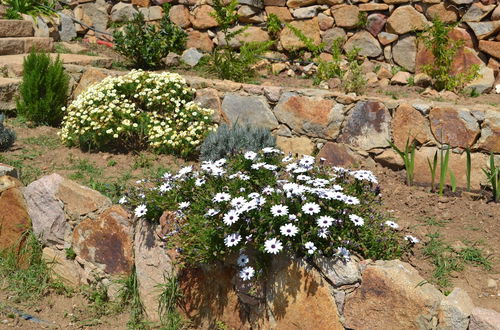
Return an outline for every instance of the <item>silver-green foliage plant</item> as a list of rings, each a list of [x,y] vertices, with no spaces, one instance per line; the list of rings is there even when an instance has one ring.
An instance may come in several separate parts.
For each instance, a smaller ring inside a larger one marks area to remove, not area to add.
[[[4,151],[11,147],[14,142],[16,138],[16,136],[15,132],[10,129],[5,127],[3,123],[5,118],[4,114],[0,114],[0,151]]]
[[[231,156],[243,151],[257,151],[267,147],[274,147],[276,144],[276,140],[268,129],[259,127],[255,127],[248,125],[241,125],[237,124],[230,126],[223,124],[217,130],[209,134],[203,142],[201,146],[200,158],[205,161],[214,160]]]

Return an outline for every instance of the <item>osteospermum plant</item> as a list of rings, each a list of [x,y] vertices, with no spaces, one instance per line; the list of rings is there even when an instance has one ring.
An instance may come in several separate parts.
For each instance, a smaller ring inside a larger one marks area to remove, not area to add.
[[[169,247],[178,248],[180,261],[190,266],[211,263],[217,260],[227,261],[235,254],[240,277],[244,280],[249,280],[264,273],[272,258],[279,254],[285,253],[291,256],[310,258],[324,256],[348,261],[353,254],[363,258],[383,259],[399,257],[410,244],[417,243],[408,237],[405,242],[395,222],[387,220],[376,211],[379,198],[377,178],[370,172],[362,170],[352,171],[342,168],[325,166],[316,163],[314,157],[306,156],[296,159],[273,148],[265,148],[260,152],[246,152],[227,159],[203,162],[198,170],[188,165],[175,174],[167,173],[157,180],[143,181],[119,202],[131,205],[137,217],[156,222],[165,210],[175,211],[176,221],[167,226],[173,230],[164,237]]]
[[[157,73],[134,70],[125,75],[116,77],[108,77],[98,83],[91,86],[81,94],[64,110],[65,115],[60,136],[65,144],[92,148],[100,150],[105,149],[137,150],[148,148],[164,153],[174,153],[186,156],[193,152],[207,134],[216,128],[211,119],[213,110],[201,108],[198,104],[193,102],[194,90],[188,87],[185,80],[178,74],[166,72]]]

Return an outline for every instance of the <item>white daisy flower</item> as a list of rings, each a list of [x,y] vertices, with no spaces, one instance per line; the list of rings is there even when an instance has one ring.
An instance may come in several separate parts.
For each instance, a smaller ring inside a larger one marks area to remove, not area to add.
[[[322,187],[326,186],[329,182],[329,181],[325,179],[318,178],[312,181],[312,185],[315,187]]]
[[[288,164],[285,168],[285,171],[290,172],[291,172],[297,169],[298,167],[299,166],[295,163],[290,163],[292,164]]]
[[[320,228],[317,235],[318,235],[318,237],[325,239],[327,238],[330,232],[329,232],[327,228]]]
[[[172,188],[172,187],[169,183],[165,183],[163,184],[159,187],[159,191],[162,193],[164,193],[171,190]]]
[[[200,186],[201,186],[206,183],[206,180],[202,178],[198,178],[195,182],[195,185],[199,187]]]
[[[262,193],[266,195],[270,195],[275,192],[275,189],[269,186],[265,187],[262,191]]]
[[[262,168],[268,169],[266,170],[274,171],[278,169],[278,167],[276,165],[266,164],[262,166],[264,167]]]
[[[343,200],[346,204],[351,205],[358,205],[359,203],[359,199],[355,197],[346,195],[344,195],[344,199]]]
[[[396,223],[392,221],[386,221],[385,224],[387,226],[394,229],[398,229],[399,227],[400,226]]]
[[[350,221],[352,221],[353,222],[355,226],[360,226],[364,225],[364,219],[356,215],[352,214],[350,214],[349,217]]]
[[[221,211],[213,209],[209,209],[205,215],[208,216],[214,216],[216,215]]]
[[[276,217],[283,216],[288,214],[288,206],[280,204],[272,206],[270,210],[273,216]]]
[[[308,254],[314,254],[314,253],[317,249],[317,248],[314,243],[309,241],[304,244],[305,249],[307,250]]]
[[[142,205],[137,206],[134,211],[135,215],[140,218],[140,217],[144,216],[147,212],[147,206],[144,204],[140,204]]]
[[[297,221],[297,216],[293,214],[290,214],[288,217],[290,221]]]
[[[311,202],[312,203],[307,203],[302,206],[302,210],[305,214],[312,215],[319,213],[320,211],[321,210],[319,205],[315,203]]]
[[[308,167],[312,166],[315,162],[315,161],[314,157],[308,155],[304,155],[300,160],[299,163],[301,166]]]
[[[183,202],[179,203],[179,204],[178,208],[181,209],[181,210],[186,208],[189,207],[190,203],[191,202]]]
[[[278,149],[270,147],[266,147],[262,149],[262,152],[265,153],[280,153],[282,152]]]
[[[281,242],[275,238],[271,238],[273,239],[266,240],[264,244],[265,248],[265,252],[272,254],[276,254],[279,252],[283,249],[283,246]]]
[[[246,181],[250,180],[250,176],[249,176],[245,174],[240,174],[238,175],[239,179],[241,179],[242,181]]]
[[[285,236],[292,237],[296,235],[298,233],[299,229],[294,225],[290,223],[287,224],[282,226],[281,225],[280,230],[281,234]]]
[[[262,162],[258,162],[260,163],[256,163],[251,165],[251,169],[257,170],[266,165],[266,163]]]
[[[323,228],[327,228],[332,225],[335,221],[335,219],[329,216],[322,216],[318,218],[317,221],[318,226]]]
[[[285,163],[288,162],[292,161],[294,159],[293,156],[289,155],[289,156],[284,157],[281,161]]]
[[[338,247],[337,250],[337,254],[338,256],[346,261],[349,261],[350,259],[350,253],[346,248],[342,247]]]
[[[243,254],[242,254],[237,258],[237,262],[238,266],[243,267],[249,262],[249,257],[247,255]]]
[[[254,276],[255,272],[254,268],[250,266],[246,266],[248,267],[244,267],[239,273],[240,278],[243,280],[249,280]]]
[[[128,201],[127,197],[124,196],[120,198],[118,202],[120,204],[126,204]]]
[[[172,178],[172,174],[167,172],[163,174],[163,179],[166,180],[170,180]]]
[[[249,199],[255,199],[260,197],[262,196],[258,193],[256,192],[252,192],[254,193],[250,193],[248,196]]]
[[[236,197],[238,198],[233,198],[230,203],[232,207],[236,208],[237,209],[241,208],[247,201],[246,201],[244,197]]]
[[[223,220],[224,224],[228,226],[232,225],[233,224],[239,220],[239,212],[235,210],[230,210],[224,215]]]
[[[224,158],[222,158],[214,162],[214,166],[215,165],[218,167],[220,167],[226,164],[227,160]]]
[[[301,175],[303,174],[297,176],[297,180],[302,181],[307,181],[311,179],[311,177],[306,175]]]
[[[252,151],[249,151],[244,154],[244,158],[250,160],[254,160],[256,157],[257,155],[258,154]]]
[[[408,235],[404,236],[404,239],[410,242],[410,243],[415,244],[419,243],[420,241],[419,239],[411,235]]]
[[[234,234],[227,235],[224,240],[226,246],[229,247],[236,246],[241,240],[241,235],[237,233],[232,233]]]
[[[138,196],[139,198],[143,199],[147,196],[143,193],[140,193]]]
[[[229,201],[231,199],[231,195],[227,193],[218,193],[214,196],[213,201],[214,202],[222,202]]]
[[[179,176],[182,176],[192,172],[193,168],[192,166],[188,166],[181,168],[178,173]]]

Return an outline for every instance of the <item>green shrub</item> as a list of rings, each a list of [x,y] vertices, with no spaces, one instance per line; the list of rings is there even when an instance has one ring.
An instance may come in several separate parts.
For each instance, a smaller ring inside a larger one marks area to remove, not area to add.
[[[51,0],[3,0],[2,3],[7,6],[6,14],[5,15],[7,19],[22,19],[21,14],[26,14],[34,17],[41,16],[49,16],[54,15],[55,1]]]
[[[225,40],[225,45],[217,46],[214,50],[211,55],[202,60],[201,65],[205,67],[207,71],[217,75],[221,79],[227,79],[235,81],[246,81],[255,76],[255,72],[251,67],[261,59],[258,57],[265,53],[274,43],[274,41],[244,43],[240,48],[239,53],[230,46],[233,39],[238,35],[245,32],[246,28],[240,28],[230,32],[230,28],[238,19],[236,8],[238,4],[237,0],[232,0],[229,4],[225,5],[222,0],[214,0],[213,5],[214,11],[213,16],[218,23]]]
[[[58,58],[53,61],[49,55],[44,53],[36,53],[33,49],[30,54],[24,59],[23,66],[23,79],[19,89],[20,91],[20,97],[17,101],[17,113],[37,125],[45,124],[52,126],[56,126],[60,125],[63,115],[62,107],[64,107],[68,99],[68,87],[69,77],[64,70],[62,61]]]
[[[283,26],[281,21],[277,15],[270,13],[268,17],[266,26],[269,34],[273,39],[277,39],[281,31]]]
[[[3,123],[4,121],[5,116],[2,114],[0,114],[0,151],[4,151],[10,148],[14,142],[16,138],[16,135],[14,131],[10,129],[5,127]]]
[[[159,26],[146,23],[142,13],[135,15],[132,21],[128,22],[124,28],[124,32],[117,31],[113,34],[115,45],[117,52],[127,57],[135,68],[146,69],[159,69],[163,64],[161,60],[171,52],[181,52],[185,47],[187,35],[183,30],[171,22],[168,13],[168,6],[166,10]]]
[[[247,125],[242,126],[242,125],[235,124],[234,126],[222,125],[215,131],[208,135],[201,145],[200,158],[205,161],[212,160],[217,160],[221,158],[230,157],[240,152],[247,151],[258,151],[265,147],[275,147],[276,143],[275,139],[269,130],[261,127],[254,127]]]
[[[344,39],[340,37],[333,41],[331,50],[332,54],[332,61],[325,61],[318,57],[317,60],[318,64],[317,68],[316,73],[313,77],[313,84],[318,85],[323,81],[326,81],[332,78],[342,78],[346,72],[341,68],[342,54],[342,47]]]
[[[419,38],[427,49],[433,54],[433,63],[423,67],[424,72],[430,76],[433,80],[434,89],[454,91],[461,90],[469,82],[479,76],[479,65],[472,65],[467,72],[459,73],[455,75],[450,74],[456,53],[464,46],[464,40],[454,40],[449,37],[449,32],[459,23],[447,25],[438,18],[435,18],[430,26],[424,31],[420,33]]]
[[[175,175],[167,173],[158,181],[152,180],[140,185],[126,197],[137,217],[156,223],[164,210],[175,211],[176,216],[168,225],[173,231],[165,235],[168,247],[179,249],[179,262],[189,265],[209,264],[217,261],[230,262],[231,258],[239,255],[240,278],[246,280],[265,273],[268,263],[274,255],[281,253],[292,256],[313,258],[319,256],[349,260],[351,252],[365,258],[382,259],[399,257],[408,245],[404,243],[397,224],[384,218],[377,210],[379,200],[376,177],[370,172],[362,170],[354,171],[315,164],[315,157],[305,156],[299,159],[288,156],[284,158],[281,151],[273,148],[266,148],[259,152],[248,152],[226,159],[203,162],[199,171],[192,166],[184,167]],[[412,243],[419,242],[416,238],[407,235],[406,239]]]
[[[159,152],[168,153],[175,153],[186,156],[193,152],[210,130],[214,128],[211,120],[212,110],[202,108],[193,102],[194,92],[180,75],[168,72],[156,73],[134,70],[125,75],[117,77],[109,77],[90,87],[85,91],[65,109],[66,113],[60,135],[63,141],[67,144],[93,149],[141,150],[149,147]]]
[[[348,68],[342,82],[343,87],[345,92],[350,93],[352,92],[357,94],[361,94],[365,88],[367,82],[361,66],[357,58],[359,54],[359,48],[354,48],[353,50],[349,51],[346,55],[348,63]]]

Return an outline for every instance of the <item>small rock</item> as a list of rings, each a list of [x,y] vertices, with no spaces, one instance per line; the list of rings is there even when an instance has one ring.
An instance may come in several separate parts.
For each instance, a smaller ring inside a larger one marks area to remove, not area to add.
[[[423,73],[419,73],[414,76],[414,80],[415,86],[417,86],[425,88],[431,85],[432,81],[432,80],[427,74]]]
[[[408,80],[411,76],[412,75],[408,72],[400,71],[394,75],[391,79],[391,84],[403,85],[407,85],[408,84]]]
[[[492,310],[477,307],[472,310],[469,326],[469,330],[500,330],[500,313]]]
[[[188,49],[187,49],[182,53],[181,60],[188,65],[192,67],[196,66],[199,62],[203,56],[204,55],[195,48],[190,48]]]
[[[179,65],[180,63],[180,59],[181,59],[179,55],[175,53],[171,52],[166,56],[166,57],[162,59],[162,62],[168,67],[174,67]]]

